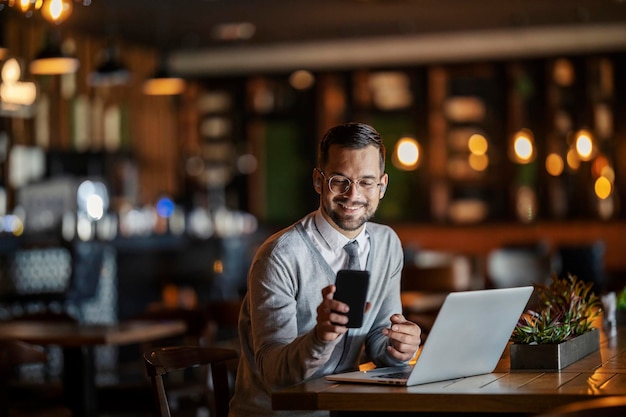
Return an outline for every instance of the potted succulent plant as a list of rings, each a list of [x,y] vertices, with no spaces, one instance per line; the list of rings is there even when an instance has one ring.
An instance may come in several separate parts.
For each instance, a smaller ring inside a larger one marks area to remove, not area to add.
[[[594,328],[594,320],[601,312],[601,301],[592,290],[593,283],[587,283],[570,274],[562,279],[553,273],[551,285],[535,285],[537,307],[529,309],[523,313],[511,336],[510,356],[512,369],[561,369],[594,351],[599,349],[599,331]]]

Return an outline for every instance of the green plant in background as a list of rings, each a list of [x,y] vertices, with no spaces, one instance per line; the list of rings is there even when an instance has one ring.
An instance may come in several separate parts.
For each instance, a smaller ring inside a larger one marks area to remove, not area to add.
[[[626,287],[624,287],[621,292],[617,295],[616,305],[616,309],[619,310],[626,310]]]
[[[556,274],[552,274],[552,282],[549,286],[543,285],[535,285],[539,302],[539,307],[536,311],[529,309],[522,315],[511,336],[511,342],[523,344],[536,344],[559,343],[585,333],[593,329],[593,320],[601,313],[601,301],[592,290],[593,283],[586,283],[580,280],[576,276],[569,274],[564,278],[559,278]]]

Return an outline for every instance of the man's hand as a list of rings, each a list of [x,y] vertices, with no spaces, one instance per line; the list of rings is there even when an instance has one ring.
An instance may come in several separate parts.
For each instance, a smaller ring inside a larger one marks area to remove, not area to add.
[[[413,358],[419,348],[421,341],[421,329],[417,324],[406,320],[402,314],[395,314],[390,317],[392,327],[383,329],[383,334],[390,338],[390,346],[387,347],[388,352],[395,358],[403,361],[407,361]]]
[[[347,313],[349,309],[348,305],[339,301],[333,299],[336,288],[333,284],[322,289],[322,294],[323,298],[322,302],[317,309],[317,324],[315,329],[318,339],[322,341],[332,341],[341,335],[347,332],[348,329],[345,325],[348,321],[347,315],[340,313]]]

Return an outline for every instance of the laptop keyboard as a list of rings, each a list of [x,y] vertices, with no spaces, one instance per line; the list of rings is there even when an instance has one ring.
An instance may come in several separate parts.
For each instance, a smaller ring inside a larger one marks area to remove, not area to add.
[[[398,379],[407,379],[412,371],[408,370],[410,371],[401,371],[384,374],[374,376],[377,378]]]

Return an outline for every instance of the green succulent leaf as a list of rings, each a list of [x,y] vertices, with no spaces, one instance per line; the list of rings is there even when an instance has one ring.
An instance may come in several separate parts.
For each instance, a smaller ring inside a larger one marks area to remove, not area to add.
[[[530,344],[560,343],[574,337],[585,333],[593,329],[593,320],[600,314],[602,305],[600,300],[593,291],[593,283],[587,283],[570,274],[562,279],[553,273],[552,282],[549,286],[543,285],[534,285],[540,302],[538,311],[528,310],[523,313],[511,336],[511,341],[515,343]]]

